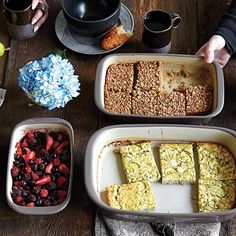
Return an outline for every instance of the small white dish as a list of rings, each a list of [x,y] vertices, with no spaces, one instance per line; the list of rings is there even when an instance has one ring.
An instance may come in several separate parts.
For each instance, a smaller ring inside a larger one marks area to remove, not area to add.
[[[6,196],[8,204],[12,209],[19,213],[25,214],[38,215],[45,215],[57,213],[65,208],[70,201],[72,184],[73,172],[73,160],[74,138],[74,133],[71,125],[66,121],[62,119],[56,118],[34,118],[32,119],[25,120],[16,125],[13,131],[11,139],[9,151],[7,171],[6,188]],[[27,131],[28,130],[51,131],[62,131],[66,132],[69,138],[70,144],[70,151],[71,155],[70,164],[70,172],[69,183],[67,191],[67,196],[63,202],[57,205],[53,206],[37,206],[33,207],[25,206],[21,206],[14,203],[11,195],[12,191],[12,187],[13,183],[11,173],[11,169],[13,165],[14,157],[16,150],[16,144],[23,138]]]

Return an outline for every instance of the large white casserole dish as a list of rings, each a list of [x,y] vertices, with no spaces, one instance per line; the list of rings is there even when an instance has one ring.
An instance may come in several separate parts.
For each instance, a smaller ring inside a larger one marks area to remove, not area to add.
[[[121,53],[119,54],[113,54],[107,56],[101,60],[97,67],[94,94],[95,103],[99,110],[112,119],[120,121],[130,121],[150,123],[190,123],[195,124],[206,123],[221,112],[224,104],[224,78],[222,69],[218,63],[214,62],[211,64],[206,64],[202,58],[192,55],[167,54],[144,53]],[[207,69],[210,73],[212,81],[211,82],[214,89],[213,96],[213,106],[211,112],[205,115],[179,116],[151,116],[128,114],[115,113],[107,110],[104,103],[104,88],[106,77],[107,68],[112,64],[137,62],[139,61],[159,61],[163,62],[165,86],[166,91],[170,90],[168,81],[173,78],[168,77],[169,72],[178,72],[185,68],[193,75],[185,79],[180,77],[175,81],[179,81],[174,84],[173,88],[177,87],[183,81],[188,84],[199,85],[204,85],[204,79],[200,71],[203,69]]]
[[[229,129],[214,127],[188,126],[182,125],[117,125],[103,128],[95,133],[91,138],[87,146],[85,160],[85,183],[88,194],[95,204],[103,210],[103,212],[111,217],[122,219],[147,221],[170,222],[208,222],[225,221],[232,217],[236,214],[236,208],[227,211],[208,213],[198,213],[196,201],[192,197],[197,195],[197,184],[192,185],[164,184],[157,182],[151,183],[156,199],[157,205],[155,209],[143,211],[129,211],[112,208],[106,204],[106,199],[104,195],[105,186],[116,184],[122,184],[127,183],[123,172],[120,158],[114,155],[112,143],[116,141],[133,140],[150,140],[153,142],[170,141],[183,142],[197,142],[201,141],[218,143],[226,146],[232,153],[235,158],[236,156],[236,133]]]
[[[19,213],[25,214],[38,215],[44,215],[53,214],[58,212],[64,209],[70,201],[72,184],[73,174],[73,163],[74,141],[74,134],[73,129],[69,122],[65,120],[58,118],[35,118],[31,119],[25,120],[16,125],[12,133],[11,141],[9,151],[7,171],[6,188],[6,196],[8,204],[12,209]],[[11,194],[12,192],[12,188],[13,182],[11,174],[11,169],[13,165],[14,157],[15,152],[16,154],[16,145],[24,136],[28,130],[32,130],[44,132],[49,131],[59,132],[63,132],[67,134],[69,138],[70,144],[70,167],[69,182],[67,191],[67,195],[64,201],[58,205],[52,206],[37,206],[33,207],[21,206],[13,202]]]

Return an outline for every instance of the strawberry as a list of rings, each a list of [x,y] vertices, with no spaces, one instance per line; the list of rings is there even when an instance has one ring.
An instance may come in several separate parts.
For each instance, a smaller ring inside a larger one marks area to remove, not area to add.
[[[63,148],[69,145],[69,140],[64,140],[66,141],[64,141],[59,145]]]
[[[53,161],[53,165],[56,167],[58,167],[61,163],[59,158],[54,158]]]
[[[27,139],[30,139],[35,137],[33,131],[29,131],[29,133],[28,131],[26,135],[25,135]]]
[[[19,181],[14,181],[14,182],[13,186],[17,186],[17,187],[21,186],[21,182]]]
[[[26,147],[23,149],[25,154],[26,153],[27,153],[31,151],[29,148]]]
[[[67,182],[67,178],[63,177],[64,176],[59,176],[57,180],[57,186],[61,186]]]
[[[37,174],[32,171],[31,173],[32,179],[36,181],[40,179],[39,178],[38,174]]]
[[[67,192],[63,190],[59,190],[56,192],[56,196],[60,198],[60,197],[65,198],[67,196]]]
[[[19,203],[23,202],[24,198],[20,196],[17,196],[15,199],[16,204],[17,203]]]
[[[63,139],[63,135],[62,134],[58,134],[57,139],[60,143]]]
[[[39,165],[43,162],[41,158],[37,158],[35,161],[36,164]]]
[[[53,142],[53,138],[49,135],[47,135],[46,142],[46,150],[48,151],[51,147],[52,146],[54,141]]]
[[[25,169],[25,173],[29,174],[30,172],[31,174],[32,170],[30,166],[26,166]]]
[[[60,154],[63,150],[64,149],[60,146],[59,146],[55,148],[55,152],[58,154]]]
[[[23,140],[21,144],[21,148],[24,148],[28,146],[27,139],[26,138],[24,139]]]
[[[27,153],[24,158],[26,163],[28,163],[29,160],[35,160],[35,152],[33,151],[31,151]]]
[[[60,145],[60,143],[56,141],[54,141],[52,147],[54,149]]]
[[[48,195],[48,190],[46,189],[41,189],[40,194],[41,197],[46,198]]]
[[[64,164],[60,164],[58,168],[59,170],[59,172],[66,174],[70,173],[69,172],[69,168]]]
[[[51,162],[46,166],[45,171],[45,173],[50,174],[53,166],[53,163]]]
[[[56,146],[55,152],[59,154],[63,151],[63,148],[69,145],[69,140],[67,140],[63,141],[57,148]]]
[[[40,179],[35,182],[36,185],[43,185],[47,184],[51,182],[51,177],[49,175],[45,175],[47,176],[44,176]]]
[[[30,202],[25,205],[29,207],[34,207],[35,206],[34,202]]]
[[[20,146],[18,146],[16,152],[16,153],[18,156],[22,155],[22,150]]]

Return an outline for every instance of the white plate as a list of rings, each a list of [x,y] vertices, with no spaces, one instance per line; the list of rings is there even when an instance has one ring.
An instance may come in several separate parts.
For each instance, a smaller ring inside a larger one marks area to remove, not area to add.
[[[107,50],[102,49],[99,45],[89,45],[83,44],[80,42],[80,36],[75,34],[69,30],[68,26],[65,19],[62,11],[61,10],[56,19],[55,26],[56,35],[63,45],[64,45],[68,48],[76,52],[89,55],[97,55],[107,53],[115,50],[122,46],[124,44],[122,44],[117,47],[113,49]],[[129,31],[133,32],[134,26],[134,20],[132,14],[128,8],[122,3],[121,6],[119,21],[120,24],[124,24],[124,28]],[[84,41],[84,37],[82,40]]]

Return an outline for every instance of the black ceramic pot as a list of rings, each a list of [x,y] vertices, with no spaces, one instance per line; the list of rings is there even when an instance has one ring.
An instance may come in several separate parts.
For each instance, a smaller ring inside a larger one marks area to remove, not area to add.
[[[63,12],[66,20],[70,28],[71,29],[80,35],[88,37],[96,37],[103,34],[111,29],[115,25],[119,18],[120,14],[120,9],[121,5],[120,0],[95,0],[97,1],[91,0],[62,0]]]

